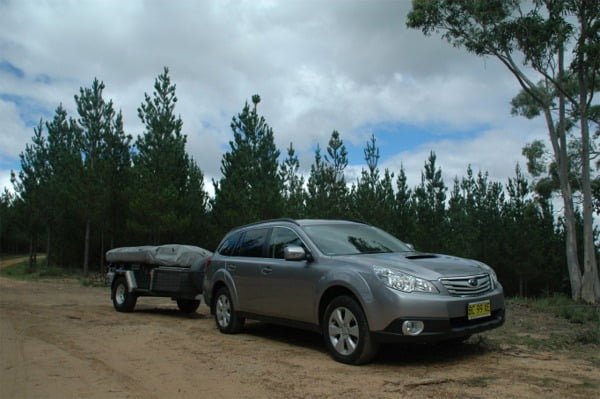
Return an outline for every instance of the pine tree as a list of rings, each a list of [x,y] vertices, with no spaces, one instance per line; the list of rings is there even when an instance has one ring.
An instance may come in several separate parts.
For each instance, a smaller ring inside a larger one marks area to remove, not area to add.
[[[447,225],[445,203],[447,189],[443,181],[441,169],[438,169],[436,163],[436,156],[432,151],[421,175],[421,184],[415,190],[414,195],[416,215],[416,244],[419,249],[426,251],[439,252],[443,252],[447,244],[447,240],[446,236],[447,230]]]
[[[300,163],[291,142],[287,152],[288,156],[280,166],[280,174],[283,182],[284,192],[283,196],[285,201],[283,214],[292,218],[302,218],[305,213],[305,209],[306,193],[304,189],[304,177],[298,174]]]
[[[396,188],[394,212],[394,224],[392,231],[397,237],[409,243],[414,244],[416,237],[415,232],[416,224],[415,226],[416,217],[415,208],[413,200],[413,192],[408,186],[406,173],[403,165],[401,165],[398,177],[396,183]]]
[[[258,116],[257,107],[260,102],[260,96],[252,96],[253,108],[246,102],[241,113],[233,117],[231,127],[234,137],[230,144],[230,151],[224,154],[221,163],[221,169],[222,177],[218,182],[213,180],[215,195],[212,204],[215,227],[218,235],[237,225],[260,220],[281,217],[283,210],[283,182],[279,170],[278,158],[280,154],[275,145],[273,132],[263,116]]]
[[[340,137],[339,132],[334,130],[331,135],[327,149],[327,154],[322,158],[320,148],[318,145],[315,152],[315,161],[311,167],[311,172],[309,177],[307,186],[309,194],[307,202],[307,210],[310,217],[321,218],[347,218],[349,210],[349,193],[346,183],[344,172],[348,163],[346,147]]]
[[[372,135],[364,150],[365,161],[368,168],[361,171],[361,177],[353,187],[351,195],[352,199],[352,213],[354,218],[359,219],[382,228],[388,231],[392,231],[393,227],[394,201],[394,194],[392,185],[393,175],[386,168],[383,179],[380,176],[378,165],[380,156],[374,135]]]
[[[35,127],[31,145],[27,144],[25,150],[20,155],[21,171],[17,175],[11,171],[11,180],[21,202],[22,202],[26,228],[29,236],[29,269],[32,270],[36,266],[37,260],[36,256],[39,236],[44,224],[44,217],[47,213],[44,200],[48,192],[48,172],[47,142],[43,134],[43,124],[40,119],[39,125]]]
[[[80,149],[83,159],[83,169],[81,189],[82,196],[79,210],[85,225],[84,255],[83,268],[84,273],[88,274],[91,246],[91,234],[93,225],[102,236],[109,211],[110,197],[112,193],[113,177],[113,169],[118,169],[122,166],[120,160],[123,152],[128,153],[129,139],[122,131],[115,132],[115,113],[112,100],[105,101],[103,97],[104,83],[95,78],[90,88],[81,88],[79,96],[74,96],[79,116],[77,120],[81,133],[79,137]],[[100,258],[100,268],[102,268],[102,263]],[[104,251],[101,246],[100,252]]]
[[[182,132],[183,122],[180,116],[175,116],[174,110],[177,102],[176,85],[171,83],[168,67],[164,67],[163,73],[156,78],[152,97],[146,93],[144,101],[138,109],[138,115],[145,128],[144,134],[137,139],[135,145],[137,152],[133,154],[132,183],[133,188],[130,192],[130,218],[127,225],[142,238],[156,244],[175,241],[179,238],[185,239],[192,226],[193,217],[190,211],[190,196],[201,203],[195,205],[203,208],[205,202],[202,195],[203,177],[184,149],[188,138]]]
[[[73,118],[69,118],[62,104],[56,110],[52,121],[46,123],[48,135],[48,154],[50,178],[49,183],[51,190],[46,199],[50,210],[47,243],[47,264],[54,263],[64,266],[76,266],[81,265],[81,247],[78,242],[73,240],[73,236],[79,236],[84,233],[81,215],[80,205],[84,200],[83,195],[86,183],[84,179],[84,166],[81,151],[81,130]]]

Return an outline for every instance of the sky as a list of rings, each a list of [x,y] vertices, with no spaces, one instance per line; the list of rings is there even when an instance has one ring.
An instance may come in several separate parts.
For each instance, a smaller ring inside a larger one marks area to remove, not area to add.
[[[232,0],[0,0],[0,190],[11,187],[10,170],[20,171],[19,155],[31,141],[35,124],[52,119],[55,110],[61,103],[72,117],[77,117],[74,98],[82,87],[90,87],[95,77],[105,83],[104,97],[124,113],[125,132],[136,137],[145,131],[136,113],[146,94],[152,94],[154,81],[167,65],[178,99],[175,112],[182,117],[188,152],[204,172],[206,189],[212,191],[211,179],[219,179],[221,160],[233,137],[230,123],[255,93],[262,97],[258,109],[272,129],[283,159],[291,142],[299,155],[302,173],[308,175],[317,144],[324,150],[333,130],[338,131],[349,153],[348,182],[355,182],[365,164],[364,147],[373,134],[380,149],[379,169],[388,169],[396,175],[403,165],[411,188],[419,184],[426,159],[433,150],[448,187],[455,177],[464,177],[468,166],[489,173],[490,179],[504,183],[515,174],[516,163],[527,169],[520,150],[529,142],[548,137],[542,121],[510,116],[510,100],[520,91],[516,80],[497,59],[478,57],[450,45],[438,35],[426,37],[419,31],[406,28],[406,16],[412,6],[408,0],[256,0],[252,1]]]

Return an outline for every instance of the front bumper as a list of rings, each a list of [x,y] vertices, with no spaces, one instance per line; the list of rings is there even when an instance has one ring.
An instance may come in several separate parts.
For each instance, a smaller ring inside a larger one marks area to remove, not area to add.
[[[371,332],[377,341],[390,343],[401,342],[423,343],[440,341],[467,336],[499,327],[504,324],[505,318],[505,308],[495,309],[489,317],[473,320],[468,320],[467,317],[443,318],[399,318],[390,323],[388,327],[381,331],[377,331]],[[419,320],[424,322],[424,329],[422,333],[416,336],[410,336],[402,334],[402,323],[407,320]]]

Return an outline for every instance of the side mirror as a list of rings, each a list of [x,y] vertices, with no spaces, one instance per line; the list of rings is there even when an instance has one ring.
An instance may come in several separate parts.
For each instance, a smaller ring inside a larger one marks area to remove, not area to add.
[[[294,261],[307,260],[307,254],[304,249],[303,247],[296,245],[288,245],[283,249],[284,255],[284,259],[290,261]]]
[[[410,250],[415,251],[415,248],[413,244],[407,243],[406,244],[409,248]]]

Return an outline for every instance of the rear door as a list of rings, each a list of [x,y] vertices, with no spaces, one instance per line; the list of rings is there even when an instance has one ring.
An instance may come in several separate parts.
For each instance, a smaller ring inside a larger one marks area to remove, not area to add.
[[[259,301],[261,294],[259,287],[260,272],[259,268],[264,260],[266,239],[270,228],[258,228],[248,230],[242,235],[236,251],[236,256],[229,259],[226,265],[227,270],[230,272],[234,279],[238,293],[239,299],[239,309],[237,310],[262,314]]]

